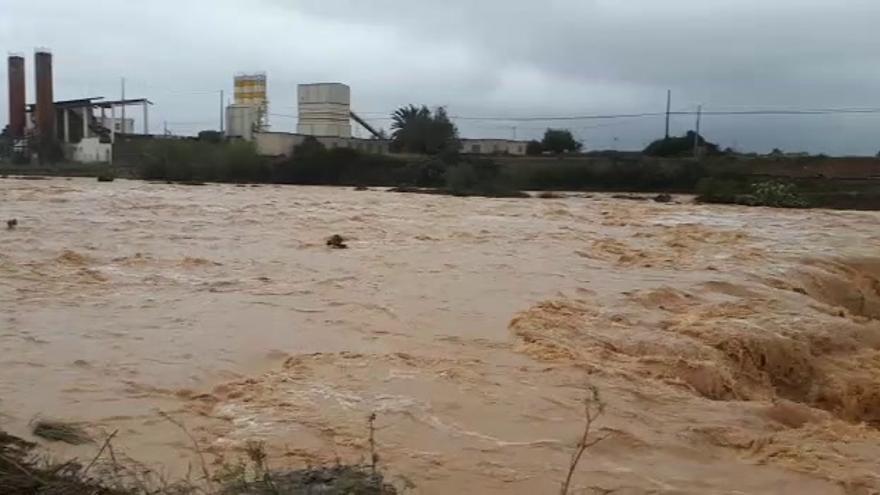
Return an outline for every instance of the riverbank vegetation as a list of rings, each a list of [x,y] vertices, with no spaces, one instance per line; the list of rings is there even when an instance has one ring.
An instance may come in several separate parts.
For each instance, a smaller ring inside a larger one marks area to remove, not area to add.
[[[749,183],[740,179],[706,178],[700,181],[697,186],[697,201],[709,203],[734,204],[750,206],[765,206],[783,208],[804,208],[809,206],[807,199],[798,190],[794,184],[774,181],[768,181]]]
[[[494,161],[460,155],[452,152],[407,159],[384,155],[369,154],[346,148],[328,149],[314,138],[307,138],[303,143],[295,147],[291,156],[272,159],[259,156],[250,143],[234,142],[208,145],[194,141],[156,141],[148,147],[138,168],[140,177],[149,180],[184,182],[240,182],[312,185],[369,186],[432,188],[444,193],[458,195],[513,196],[518,194],[502,174],[500,166]]]
[[[690,192],[707,173],[700,163],[677,160],[608,160],[595,162],[578,159],[552,159],[518,163],[513,159],[486,158],[459,154],[447,149],[432,155],[405,155],[405,159],[394,155],[373,155],[346,148],[328,149],[311,137],[292,150],[292,156],[273,159],[259,156],[250,143],[238,142],[208,144],[197,141],[171,140],[158,140],[147,146],[139,160],[137,175],[146,180],[220,182],[269,182],[286,184],[409,187],[435,188],[462,195],[471,193],[489,195],[521,190],[593,190],[647,192]]]
[[[577,152],[582,149],[583,143],[576,141],[570,130],[564,129],[547,129],[541,141],[534,140],[527,143],[526,151],[526,155],[557,154]]]
[[[872,210],[880,209],[880,179],[865,175],[864,169],[872,167],[872,159],[739,159],[726,156],[702,159],[649,157],[639,154],[609,153],[586,156],[570,154],[518,157],[465,155],[443,146],[433,148],[434,154],[370,154],[347,148],[326,148],[315,139],[308,139],[294,149],[289,157],[261,157],[251,142],[157,139],[144,142],[113,165],[66,163],[43,165],[0,164],[0,175],[73,176],[99,177],[106,182],[115,178],[198,184],[211,182],[388,187],[407,192],[430,192],[463,196],[523,197],[522,191],[576,191],[696,194],[702,202],[783,207],[813,207]],[[838,169],[846,171],[843,178],[831,175]],[[410,136],[407,141],[422,139]]]
[[[168,480],[162,472],[129,458],[114,450],[113,441],[119,431],[112,432],[99,442],[92,442],[96,453],[88,459],[75,459],[59,462],[42,455],[37,444],[0,431],[0,493],[7,495],[302,495],[310,494],[341,495],[395,495],[400,492],[393,484],[389,483],[378,465],[373,423],[375,416],[371,415],[368,423],[370,463],[364,464],[342,464],[339,460],[335,465],[286,470],[271,469],[268,464],[268,455],[262,442],[248,442],[241,450],[241,457],[237,460],[210,467],[200,446],[181,423],[171,419],[188,437],[201,461],[184,479]],[[51,441],[80,444],[80,436],[73,443],[69,437],[45,436],[35,430],[34,434]],[[66,433],[69,425],[58,423],[53,425],[53,431],[59,431],[58,425],[63,425]]]

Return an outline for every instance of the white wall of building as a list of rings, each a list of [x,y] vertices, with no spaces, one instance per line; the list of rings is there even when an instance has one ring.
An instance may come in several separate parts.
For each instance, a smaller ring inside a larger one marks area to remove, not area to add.
[[[302,143],[308,136],[300,134],[273,132],[255,132],[254,141],[258,154],[266,156],[291,156],[294,147]],[[384,154],[389,153],[389,142],[385,140],[316,136],[316,139],[328,149],[341,148],[351,148],[365,153]]]
[[[91,163],[95,162],[108,163],[112,162],[112,144],[100,142],[100,138],[96,137],[82,139],[79,143],[71,144],[71,159],[76,162],[85,163]]]
[[[305,135],[350,138],[351,134],[351,123],[350,119],[351,97],[350,87],[341,83],[318,83],[316,84],[303,84],[298,86],[298,118],[297,133]]]
[[[526,154],[527,142],[501,139],[461,139],[461,152],[468,154],[480,154],[485,155],[500,154],[515,155],[520,156]]]

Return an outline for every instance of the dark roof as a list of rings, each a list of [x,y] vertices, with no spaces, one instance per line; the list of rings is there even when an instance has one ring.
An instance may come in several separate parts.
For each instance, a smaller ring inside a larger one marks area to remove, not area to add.
[[[53,105],[57,108],[80,108],[88,106],[94,106],[94,101],[103,99],[103,97],[93,97],[89,98],[85,98],[69,100],[55,101]],[[32,110],[36,107],[36,103],[32,103],[27,105],[28,109]]]
[[[124,104],[128,105],[145,103],[152,105],[152,102],[145,98],[105,101],[97,101],[104,100],[104,97],[91,97],[78,99],[58,101],[54,102],[55,108],[81,108],[86,107],[109,108],[112,106],[118,106]],[[27,104],[27,108],[32,111],[36,108],[36,103]]]
[[[97,107],[109,108],[112,106],[126,105],[146,103],[152,105],[152,102],[145,98],[141,98],[137,99],[127,99],[123,100],[103,101],[99,102],[94,105]]]

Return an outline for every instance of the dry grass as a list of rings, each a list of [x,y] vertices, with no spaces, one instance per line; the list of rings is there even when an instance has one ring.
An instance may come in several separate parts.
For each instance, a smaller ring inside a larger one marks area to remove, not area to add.
[[[80,445],[92,442],[92,440],[85,431],[73,424],[60,421],[40,419],[33,423],[32,433],[36,436],[54,442],[61,442],[73,445]]]
[[[211,473],[199,443],[182,422],[165,413],[159,413],[163,418],[177,426],[189,439],[200,461],[201,476],[193,480],[189,474],[184,479],[170,482],[159,472],[134,460],[118,455],[112,445],[118,432],[114,431],[104,439],[93,458],[84,466],[76,460],[59,463],[35,455],[36,445],[0,431],[0,492],[4,495],[307,495],[395,495],[400,492],[391,484],[386,483],[383,474],[378,470],[374,424],[376,416],[371,414],[368,421],[371,462],[366,465],[357,464],[314,467],[296,470],[274,470],[270,468],[263,442],[248,442],[243,449],[243,457],[236,463],[226,463]],[[70,443],[92,442],[79,428],[63,422],[41,420],[34,423],[34,432],[43,438]]]

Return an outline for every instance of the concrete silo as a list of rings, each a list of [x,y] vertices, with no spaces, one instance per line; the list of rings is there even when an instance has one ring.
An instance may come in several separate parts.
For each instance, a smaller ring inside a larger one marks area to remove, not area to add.
[[[297,133],[314,136],[351,138],[351,132],[351,99],[349,86],[341,83],[316,83],[298,85],[298,120]]]
[[[268,107],[267,84],[267,77],[265,73],[240,73],[235,75],[234,80],[234,106],[238,109],[232,110],[237,117],[246,114],[248,118],[255,120],[254,130],[263,130],[268,127]],[[253,111],[244,109],[244,107],[252,107]]]

